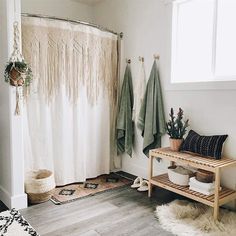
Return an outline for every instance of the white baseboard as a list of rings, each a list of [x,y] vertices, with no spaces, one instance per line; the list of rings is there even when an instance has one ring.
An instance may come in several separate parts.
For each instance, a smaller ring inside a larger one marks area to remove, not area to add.
[[[27,208],[28,205],[27,200],[27,196],[24,192],[24,194],[16,195],[11,197],[11,208],[22,209]]]
[[[24,193],[19,195],[11,196],[9,192],[1,186],[0,187],[0,199],[9,209],[13,208],[18,209],[22,209],[27,207],[28,206],[27,201],[27,195]]]

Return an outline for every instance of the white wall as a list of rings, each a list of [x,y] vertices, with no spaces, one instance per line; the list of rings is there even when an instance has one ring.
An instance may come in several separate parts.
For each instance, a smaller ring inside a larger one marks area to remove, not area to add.
[[[1,79],[0,94],[0,107],[2,114],[0,117],[0,131],[1,129],[0,136],[1,141],[0,144],[0,196],[2,200],[3,195],[8,195],[11,191],[11,185],[9,184],[11,177],[11,172],[9,171],[11,168],[11,163],[9,159],[10,157],[10,117],[9,119],[10,114],[9,107],[10,107],[9,100],[9,92],[8,85],[3,82],[4,66],[8,58],[8,48],[6,44],[7,38],[7,29],[6,25],[7,9],[6,2],[0,0],[0,17],[1,21],[0,30],[0,70],[2,81]]]
[[[153,53],[159,53],[160,57],[159,65],[165,105],[166,115],[168,119],[168,113],[171,107],[178,109],[180,106],[185,111],[185,115],[190,119],[191,128],[203,134],[228,134],[229,136],[226,142],[224,153],[227,156],[236,159],[236,127],[235,123],[236,111],[236,90],[181,90],[168,90],[167,85],[170,80],[171,48],[171,4],[165,4],[165,0],[124,0],[120,1],[114,0],[106,0],[94,7],[94,16],[97,23],[110,28],[118,32],[124,32],[124,58],[131,58],[131,63],[134,85],[137,78],[138,66],[138,57],[144,55],[147,75],[149,74],[153,61]],[[136,134],[134,156],[131,158],[125,155],[123,157],[123,170],[133,174],[147,178],[147,174],[148,158],[142,154],[142,139],[139,134]],[[236,187],[236,170],[230,169],[223,176],[222,181],[224,185],[232,188]],[[167,166],[166,165],[155,165],[156,172],[161,171]],[[169,145],[168,138],[166,135],[163,139],[163,146]]]
[[[76,20],[80,20],[90,22],[92,19],[92,7],[88,5],[84,4],[71,0],[21,0],[21,3],[22,13],[43,14],[42,15],[56,16],[59,17],[68,18]]]
[[[3,73],[7,62],[11,54],[13,47],[13,24],[16,20],[20,23],[20,0],[0,0],[0,20],[1,24],[0,29],[0,71],[1,75],[0,90],[0,106],[1,110],[0,123],[0,199],[10,208],[23,208],[27,206],[27,198],[24,192],[24,164],[23,139],[22,118],[19,116],[14,116],[15,100],[15,88],[11,87],[6,83],[4,81]]]

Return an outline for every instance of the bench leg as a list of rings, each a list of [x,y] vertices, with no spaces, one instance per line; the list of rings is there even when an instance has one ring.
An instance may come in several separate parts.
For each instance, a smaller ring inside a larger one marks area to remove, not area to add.
[[[221,169],[217,168],[215,174],[215,190],[214,205],[214,220],[217,220],[215,221],[219,220],[219,198],[220,182],[220,170]]]
[[[149,156],[149,184],[148,197],[151,197],[152,191],[152,187],[151,180],[153,176],[153,158],[150,154]]]
[[[219,220],[219,206],[217,207],[218,206],[214,206],[214,220],[217,221]]]
[[[148,197],[151,197],[152,193],[152,189],[153,187],[151,183],[149,181],[149,188],[148,193]]]

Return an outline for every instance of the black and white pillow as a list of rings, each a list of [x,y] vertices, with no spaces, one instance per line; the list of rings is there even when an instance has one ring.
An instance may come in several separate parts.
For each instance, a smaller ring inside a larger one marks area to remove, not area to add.
[[[203,156],[213,157],[216,159],[221,159],[222,150],[224,141],[225,141],[228,136],[229,135],[220,135],[206,136],[202,136],[192,130],[190,130],[188,134],[181,147],[181,151],[186,151],[190,152],[197,153]]]

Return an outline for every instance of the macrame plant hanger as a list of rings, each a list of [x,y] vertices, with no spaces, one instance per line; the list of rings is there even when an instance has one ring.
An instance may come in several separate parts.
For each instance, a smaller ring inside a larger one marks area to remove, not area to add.
[[[14,37],[13,52],[11,56],[10,61],[14,62],[13,64],[14,68],[14,70],[15,68],[19,75],[16,79],[17,79],[16,88],[16,102],[15,115],[20,115],[20,106],[19,101],[20,103],[20,95],[19,91],[18,82],[21,78],[21,73],[16,69],[15,64],[16,61],[24,61],[24,59],[21,53],[20,54],[19,43],[19,32],[18,23],[16,20],[14,23]],[[11,78],[10,78],[11,80],[13,79]]]
[[[5,81],[16,87],[16,100],[15,115],[20,115],[20,87],[22,92],[22,86],[28,86],[30,83],[32,76],[31,70],[26,63],[23,56],[20,51],[20,40],[19,25],[17,21],[15,21],[13,27],[14,25],[14,38],[13,51],[10,58],[5,70]]]

